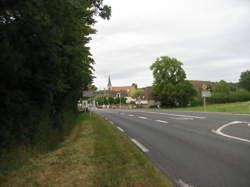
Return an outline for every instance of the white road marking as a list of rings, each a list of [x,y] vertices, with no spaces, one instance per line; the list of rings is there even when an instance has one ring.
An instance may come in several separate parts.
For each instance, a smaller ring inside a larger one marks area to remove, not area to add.
[[[163,123],[169,123],[167,121],[159,120],[155,120],[155,121]]]
[[[178,186],[183,187],[195,187],[193,186],[188,184],[183,181],[184,180],[179,179],[177,182]]]
[[[132,138],[131,137],[131,141],[137,145],[143,152],[149,152],[149,151],[146,147],[136,140]]]
[[[185,117],[169,117],[170,119],[179,120],[193,120],[193,118]]]
[[[109,121],[110,123],[114,125],[115,124],[111,121]]]
[[[131,117],[135,115],[131,114],[129,115],[127,115]]]
[[[159,113],[159,114],[173,116],[181,117],[188,118],[192,118],[201,119],[205,119],[206,117],[195,116],[187,115],[171,114],[167,113]]]
[[[124,130],[122,128],[118,127],[116,128],[122,132],[124,132]]]
[[[139,118],[144,119],[149,119],[147,117],[139,116]]]
[[[246,122],[238,121],[235,121],[228,123],[222,126],[216,130],[213,130],[211,131],[219,135],[233,139],[234,139],[250,143],[250,140],[245,139],[234,136],[229,135],[222,132],[223,129],[228,126],[235,124],[244,123],[248,123]]]
[[[206,117],[200,116],[195,116],[187,115],[173,114],[168,113],[154,112],[140,111],[134,111],[137,112],[146,113],[157,114],[166,115],[180,117],[192,118],[201,119],[206,119]]]
[[[250,124],[247,125],[250,127]]]

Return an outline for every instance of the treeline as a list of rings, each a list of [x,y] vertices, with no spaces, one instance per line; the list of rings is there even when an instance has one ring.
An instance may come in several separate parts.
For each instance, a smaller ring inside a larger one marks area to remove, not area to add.
[[[1,69],[0,100],[1,105],[0,110],[1,115],[0,122],[0,153],[8,149],[12,146],[20,145],[41,144],[45,141],[55,142],[63,137],[65,132],[71,127],[77,114],[76,109],[76,104],[78,99],[81,95],[81,91],[85,89],[92,81],[93,77],[93,65],[94,61],[91,57],[90,50],[86,45],[91,39],[89,35],[96,33],[92,26],[96,22],[94,16],[98,15],[105,19],[109,19],[111,8],[104,5],[102,0],[76,0],[72,1],[58,0],[53,0],[49,1],[45,0],[24,0],[20,1],[12,0],[2,0],[0,3],[0,69]]]

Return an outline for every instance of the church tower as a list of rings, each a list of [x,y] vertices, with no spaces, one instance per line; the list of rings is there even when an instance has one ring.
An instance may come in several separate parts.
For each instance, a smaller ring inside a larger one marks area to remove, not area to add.
[[[108,79],[108,83],[107,87],[109,91],[112,90],[112,86],[110,78],[110,75]]]

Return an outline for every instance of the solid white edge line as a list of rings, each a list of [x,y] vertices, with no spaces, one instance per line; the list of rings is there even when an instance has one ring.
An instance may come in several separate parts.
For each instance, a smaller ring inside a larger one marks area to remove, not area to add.
[[[116,128],[122,132],[124,132],[124,130],[122,128],[118,127]]]
[[[140,116],[137,118],[144,119],[149,119],[146,117]]]
[[[157,122],[164,123],[169,123],[167,121],[159,120],[154,120]]]
[[[137,145],[143,152],[149,152],[149,151],[146,147],[136,140],[132,138],[131,137],[131,141]]]
[[[222,132],[222,128],[223,129],[228,126],[235,124],[242,123],[246,123],[244,122],[238,121],[234,121],[229,123],[228,123],[222,126],[216,130],[212,129],[212,132],[222,136],[227,137],[229,138],[238,140],[250,143],[250,140],[245,139],[229,135]]]

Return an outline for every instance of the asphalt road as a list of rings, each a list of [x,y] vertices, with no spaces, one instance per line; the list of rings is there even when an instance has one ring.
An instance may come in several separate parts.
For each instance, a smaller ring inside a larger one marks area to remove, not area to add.
[[[165,175],[178,185],[183,186],[191,185],[197,187],[250,187],[250,115],[221,114],[217,113],[184,112],[145,110],[124,110],[96,109],[94,111],[102,115],[110,121],[123,133],[130,138],[161,171]]]

